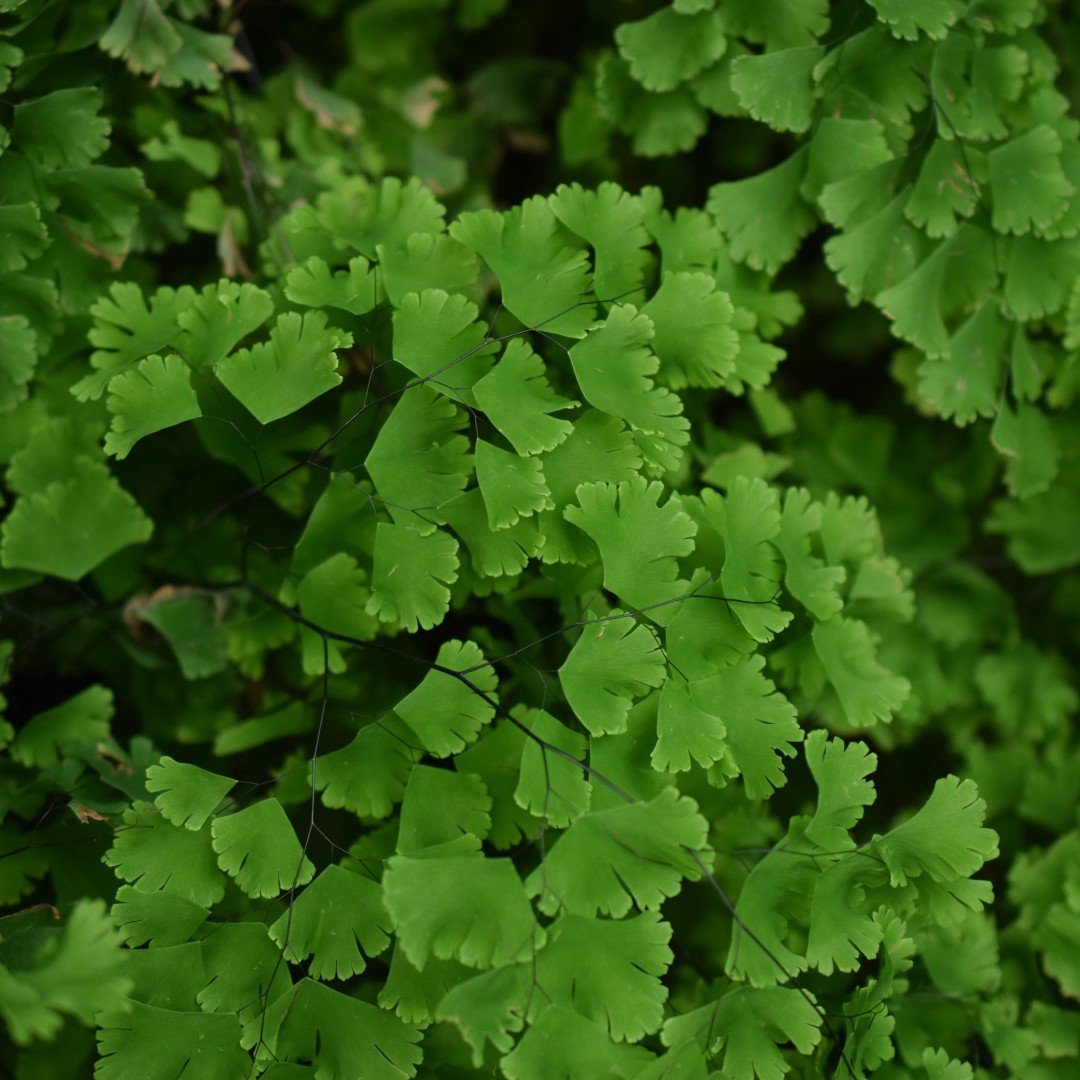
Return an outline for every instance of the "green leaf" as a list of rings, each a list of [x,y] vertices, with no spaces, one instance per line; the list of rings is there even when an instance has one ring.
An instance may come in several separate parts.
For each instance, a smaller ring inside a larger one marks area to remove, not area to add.
[[[384,951],[389,944],[392,925],[384,907],[380,885],[338,866],[329,865],[292,901],[291,908],[269,927],[269,935],[283,950],[288,962],[298,964],[309,960],[306,969],[309,977],[315,979],[346,979],[366,970],[365,956],[372,957]]]
[[[10,748],[11,758],[25,766],[41,768],[52,766],[64,756],[81,748],[91,747],[96,751],[97,745],[109,738],[111,720],[114,714],[113,692],[100,684],[94,684],[58,705],[35,715],[23,724]]]
[[[589,408],[574,425],[572,433],[564,442],[543,457],[545,477],[558,510],[538,514],[538,524],[544,534],[540,557],[547,563],[567,562],[590,563],[595,559],[595,547],[580,530],[568,523],[561,512],[575,497],[582,476],[614,484],[634,480],[643,462],[631,435],[617,418]]]
[[[635,432],[635,439],[654,472],[675,468],[682,457],[681,449],[689,440],[689,423],[682,415],[682,401],[666,388],[655,386],[653,378],[659,367],[659,362],[648,346],[655,333],[651,320],[630,305],[622,304],[613,308],[605,322],[590,332],[584,341],[570,349],[570,358],[583,395],[590,404],[603,411],[626,420]]]
[[[303,315],[291,312],[279,316],[268,342],[234,352],[218,363],[215,370],[220,382],[264,425],[289,415],[336,386],[343,380],[336,370],[339,360],[334,351],[352,344],[352,335],[326,326],[326,315],[316,310]]]
[[[801,741],[802,733],[797,722],[795,709],[762,672],[766,660],[759,654],[755,654],[706,678],[695,680],[690,686],[690,698],[696,708],[718,719],[726,730],[727,754],[738,773],[742,775],[747,797],[753,799],[766,799],[786,782],[781,755],[795,757],[794,743]],[[725,760],[721,767],[729,773]]]
[[[1041,124],[990,152],[988,157],[991,190],[993,197],[992,217],[994,228],[1000,232],[1022,234],[1032,229],[1045,230],[1064,214],[1076,189],[1065,177],[1061,164],[1062,139],[1049,125]]]
[[[113,867],[118,877],[133,884],[139,892],[152,893],[162,891],[181,897],[203,908],[209,908],[221,900],[225,893],[225,879],[216,865],[209,829],[193,831],[168,823],[152,804],[136,801],[131,809],[123,811],[125,827],[116,831],[112,845],[103,858],[107,866]]]
[[[146,771],[146,785],[148,792],[158,792],[155,803],[164,818],[175,825],[199,831],[234,785],[235,781],[192,765],[180,762],[168,756],[164,756]]]
[[[1014,643],[1003,653],[985,652],[974,670],[974,681],[987,705],[991,708],[1005,730],[1015,734],[1041,729],[1048,732],[1064,728],[1080,703],[1080,697],[1055,656],[1041,651],[1028,641]]]
[[[515,338],[507,346],[498,363],[481,379],[472,388],[477,403],[493,424],[511,443],[519,455],[535,454],[553,449],[566,439],[573,427],[569,420],[555,417],[550,414],[578,405],[575,401],[561,397],[553,391],[546,377],[544,361],[532,351],[523,339]]]
[[[1022,502],[1005,499],[996,500],[986,521],[987,532],[1005,536],[1009,556],[1028,574],[1044,574],[1076,565],[1080,560],[1080,554],[1073,539],[1080,529],[1080,507],[1077,485],[1066,473],[1046,491],[1030,497]]]
[[[599,620],[591,610],[587,612],[582,633],[559,670],[559,680],[567,700],[577,717],[592,735],[615,734],[626,730],[626,719],[634,698],[664,683],[666,668],[664,655],[653,630],[614,608],[610,616]]]
[[[893,675],[877,661],[869,628],[861,621],[838,616],[826,622],[815,623],[812,633],[814,648],[836,693],[847,722],[855,729],[871,727],[880,721],[888,723],[907,699],[911,691],[911,684],[905,677]]]
[[[11,410],[28,397],[28,386],[37,363],[37,336],[25,317],[18,315],[0,318],[0,412]],[[0,251],[3,251],[4,238],[0,232]],[[4,227],[0,221],[0,231]],[[0,215],[4,209],[0,206]]]
[[[413,767],[409,777],[401,810],[396,849],[399,854],[410,854],[458,839],[466,833],[481,841],[486,838],[491,828],[490,810],[492,803],[482,780],[474,774],[432,767],[418,764]]]
[[[1008,247],[1008,257],[1005,270],[1004,295],[1008,311],[1019,320],[1029,321],[1057,313],[1065,306],[1080,272],[1080,238],[1073,236],[1067,239],[1045,240],[1031,233],[1013,238]]]
[[[598,913],[621,919],[634,903],[641,911],[658,909],[665,898],[679,894],[683,877],[698,881],[702,871],[686,849],[698,849],[706,844],[707,826],[692,799],[682,797],[672,788],[666,788],[651,801],[622,804],[603,810],[594,810],[575,820],[550,848],[545,863],[531,874],[527,882],[529,894],[538,897],[538,905],[545,914],[565,913],[592,916]]]
[[[346,269],[332,273],[324,260],[313,255],[300,265],[290,268],[285,280],[285,294],[292,302],[309,307],[334,307],[358,315],[365,314],[373,309],[377,302],[376,277],[367,258],[358,256],[350,260]]]
[[[577,490],[578,506],[566,507],[563,516],[590,536],[600,549],[604,570],[604,587],[634,608],[647,608],[685,593],[689,585],[678,577],[678,558],[692,554],[697,527],[675,495],[661,507],[658,503],[665,487],[659,482],[649,482],[639,476],[629,482],[616,485],[605,483],[582,484]]]
[[[610,181],[604,181],[594,190],[586,190],[578,183],[560,185],[548,200],[552,210],[562,223],[587,241],[595,251],[594,292],[600,300],[615,301],[640,288],[649,256],[644,249],[650,244],[650,237],[643,224],[645,207],[639,196],[631,195]]]
[[[155,599],[140,608],[140,619],[158,630],[168,642],[177,658],[183,678],[191,680],[204,678],[224,670],[228,662],[228,640],[220,624],[221,612],[219,598],[196,591],[178,591],[172,595]]]
[[[455,767],[460,771],[472,773],[480,777],[491,799],[491,830],[488,840],[496,849],[504,850],[515,846],[523,836],[532,836],[536,831],[535,823],[527,812],[517,804],[516,795],[521,773],[525,767],[525,749],[530,743],[523,731],[509,721],[503,721],[490,729],[476,741],[455,757]]]
[[[416,233],[438,234],[443,232],[445,211],[428,186],[415,176],[403,181],[395,176],[383,177],[376,186],[362,177],[355,176],[335,190],[319,196],[317,218],[329,235],[352,246],[369,259],[375,259],[379,246],[399,247]]]
[[[732,326],[734,309],[727,294],[717,291],[714,276],[702,273],[664,273],[661,286],[641,310],[652,322],[655,333],[650,346],[660,362],[659,377],[674,390],[689,386],[711,388],[721,386],[735,370],[735,362],[739,349],[739,338]]]
[[[380,819],[389,816],[395,802],[400,801],[404,793],[406,780],[413,766],[414,755],[409,729],[392,714],[360,729],[354,739],[343,748],[319,756],[316,760],[313,779],[315,789],[322,793],[322,803],[329,808],[344,808],[362,817]]]
[[[827,853],[845,850],[854,846],[848,832],[862,818],[865,807],[874,804],[875,792],[873,782],[867,779],[877,766],[877,757],[861,742],[846,744],[837,738],[829,738],[826,732],[819,730],[808,735],[804,745],[806,759],[818,788],[818,800],[814,815],[805,830],[805,837]]]
[[[196,1002],[196,995],[206,980],[201,947],[198,942],[189,942],[180,945],[162,948],[135,950],[127,956],[125,968],[134,984],[129,996],[132,1001],[155,1007],[181,1011],[191,1010]]]
[[[947,882],[956,878],[969,877],[980,869],[986,861],[998,855],[998,836],[994,831],[982,827],[986,809],[986,802],[979,797],[976,783],[950,775],[938,780],[928,800],[915,814],[883,836],[875,836],[870,848],[886,864],[893,887],[905,885],[909,879],[925,873],[934,881]]]
[[[482,439],[477,439],[475,449],[476,478],[486,506],[489,526],[493,530],[508,528],[540,511],[554,509],[549,490],[544,480],[541,461],[535,457],[522,457],[501,449]]]
[[[822,1019],[807,992],[780,987],[762,987],[736,986],[718,1000],[667,1021],[662,1036],[665,1045],[676,1045],[687,1039],[697,1039],[709,1053],[721,1053],[720,1066],[722,1076],[779,1080],[791,1067],[780,1047],[791,1042],[800,1055],[809,1055],[820,1040]]]
[[[274,1000],[290,986],[291,978],[279,952],[262,922],[231,921],[212,925],[200,942],[206,982],[196,995],[196,1000],[206,1013],[235,1013],[243,1024],[257,1022],[267,1002]]]
[[[868,912],[867,888],[884,885],[884,872],[882,868],[855,854],[826,867],[815,883],[810,912],[810,924],[806,954],[808,963],[826,976],[831,975],[834,969],[846,972],[856,971],[861,963],[860,956],[871,959],[876,955],[883,936],[883,928]]]
[[[152,198],[138,169],[96,165],[78,169],[69,169],[47,174],[42,177],[42,185],[50,198],[59,200],[69,224],[78,224],[80,233],[88,233],[90,242],[98,241],[112,247],[124,242],[136,225],[142,204]],[[96,385],[92,397],[100,395],[100,386]]]
[[[98,42],[99,47],[114,58],[123,58],[131,71],[138,74],[153,72],[164,66],[170,56],[181,48],[182,41],[173,24],[163,13],[157,0],[122,0],[119,11]]]
[[[737,57],[732,64],[731,84],[742,106],[756,119],[779,131],[805,132],[810,128],[816,103],[813,91],[813,71],[826,53],[822,45],[769,52],[761,55],[749,54]]]
[[[877,24],[859,33],[847,36],[842,50],[832,49],[815,70],[814,75],[825,110],[874,117],[883,123],[885,127],[906,139],[910,136],[910,116],[921,112],[927,101],[929,88],[925,74],[913,66],[913,46],[895,39],[882,25]]]
[[[810,145],[806,169],[800,191],[807,200],[817,200],[830,185],[854,175],[864,174],[894,158],[883,125],[875,119],[862,120],[826,115],[818,122]]]
[[[826,565],[821,559],[811,554],[810,536],[821,528],[823,506],[817,502],[812,502],[808,490],[800,488],[789,488],[785,493],[779,531],[770,541],[782,554],[785,564],[784,584],[788,592],[799,601],[817,620],[828,620],[842,609],[843,601],[838,592],[846,577],[846,570],[841,566]]]
[[[933,39],[944,39],[949,28],[964,14],[966,7],[964,0],[868,0],[881,20],[887,24],[894,35],[907,40],[917,40],[921,31]]]
[[[410,526],[378,522],[376,533],[371,595],[365,609],[368,614],[377,616],[382,622],[395,623],[414,633],[418,626],[426,630],[440,623],[449,609],[450,591],[447,587],[457,581],[459,564],[457,540],[443,529],[425,535]]]
[[[145,893],[126,885],[121,885],[116,891],[116,901],[109,912],[127,946],[133,949],[142,945],[161,946],[177,945],[189,941],[210,914],[207,909],[181,896],[166,892]]]
[[[719,17],[710,10],[687,16],[668,6],[641,21],[619,25],[614,34],[620,53],[629,62],[631,75],[649,91],[669,91],[692,78],[723,55],[726,44]]]
[[[906,278],[876,295],[874,302],[893,322],[893,334],[912,343],[932,357],[947,356],[950,349],[949,336],[944,319],[955,310],[984,300],[996,278],[994,248],[990,235],[971,224],[965,224],[950,238],[945,241]]]
[[[276,1034],[268,1040],[270,1051],[279,1055],[315,1062],[315,1077],[362,1077],[366,1080],[399,1080],[416,1075],[416,1065],[421,1061],[421,1050],[413,1044],[420,1041],[421,1033],[375,1006],[305,978],[270,1008],[267,1026],[273,1025]]]
[[[922,1065],[926,1072],[928,1080],[973,1080],[974,1074],[971,1065],[951,1058],[945,1050],[939,1048],[925,1047],[922,1054]]]
[[[87,337],[96,348],[89,360],[98,373],[82,379],[72,387],[72,392],[80,402],[99,397],[113,377],[151,354],[160,353],[177,338],[180,313],[190,308],[195,299],[195,292],[189,285],[177,290],[168,287],[158,288],[147,304],[139,285],[129,282],[117,282],[110,287],[110,298],[101,298],[89,310],[95,321]]]
[[[126,457],[135,443],[146,436],[200,416],[201,409],[191,382],[190,372],[181,358],[175,355],[165,357],[153,355],[139,362],[137,366],[113,377],[108,384],[108,409],[113,414],[112,429],[105,438],[105,452],[121,459]]]
[[[233,281],[223,280],[207,286],[178,313],[176,319],[183,332],[174,340],[175,347],[194,369],[214,369],[231,351],[237,343],[252,333],[268,319],[274,310],[273,300],[267,292],[249,283],[239,284]]]
[[[616,1042],[635,1042],[661,1028],[667,991],[660,980],[674,958],[669,946],[671,927],[655,912],[647,912],[635,917],[619,920],[602,920],[569,914],[562,917],[551,928],[547,942],[536,956],[535,978],[539,989],[551,1003],[569,1008],[604,1027]]]
[[[423,746],[435,756],[446,757],[457,753],[476,738],[480,730],[494,716],[495,707],[476,690],[493,699],[497,686],[497,677],[492,667],[485,662],[481,649],[474,643],[452,640],[442,643],[435,663],[444,670],[431,669],[418,686],[395,706],[395,712],[416,734]],[[455,677],[450,671],[465,672],[464,679]]]
[[[443,233],[417,232],[407,238],[403,245],[378,246],[377,251],[382,284],[391,303],[399,308],[406,293],[423,293],[426,289],[441,288],[450,292],[467,291],[476,280],[480,269],[476,256],[457,240]]]
[[[1006,458],[1005,481],[1011,495],[1023,499],[1047,489],[1057,475],[1061,452],[1058,440],[1047,416],[1036,406],[1020,401],[1014,413],[1006,401],[1001,401],[991,432],[991,439],[995,448]]]
[[[733,930],[725,968],[731,978],[763,987],[790,981],[807,968],[807,960],[791,947],[799,948],[801,932],[807,921],[811,884],[820,872],[813,860],[792,856],[789,851],[802,849],[802,826],[806,819],[792,819],[788,834],[754,866],[741,889],[735,909],[736,926]]]
[[[692,698],[689,684],[670,676],[661,687],[657,720],[657,741],[651,757],[653,768],[672,773],[689,770],[691,766],[691,755],[703,768],[708,768],[725,757],[728,751],[724,721],[695,704]]]
[[[485,210],[464,213],[449,227],[450,235],[481,255],[500,281],[502,303],[526,327],[539,327],[547,332],[579,339],[594,322],[594,306],[580,301],[590,291],[590,277],[586,253],[566,248],[556,234],[558,222],[546,199],[536,195],[503,214]]]
[[[433,853],[429,856],[396,855],[389,860],[383,881],[386,906],[397,928],[397,939],[411,963],[422,969],[430,953],[441,959],[452,958],[469,967],[490,969],[528,956],[539,930],[523,884],[510,860],[473,856],[450,856]]]
[[[658,93],[649,91],[632,76],[629,64],[619,56],[609,54],[602,57],[598,66],[597,93],[601,110],[608,120],[631,137],[634,155],[649,158],[690,151],[708,127],[708,116],[689,85],[682,85],[671,91]]]
[[[238,886],[250,896],[271,898],[310,881],[316,870],[305,854],[283,808],[276,798],[268,798],[254,803],[235,813],[214,818],[211,829],[218,865],[235,880]]]
[[[482,577],[505,577],[519,574],[540,549],[545,540],[537,528],[536,518],[524,519],[511,528],[493,530],[489,525],[487,509],[479,488],[475,488],[442,507],[440,514],[468,548],[472,567]]]
[[[592,1080],[599,1076],[628,1078],[637,1076],[652,1059],[651,1053],[643,1047],[613,1043],[601,1027],[559,1005],[549,1005],[528,1028],[512,1052],[502,1059],[501,1068],[508,1080]]]
[[[958,226],[958,218],[970,218],[979,203],[980,187],[970,173],[970,154],[975,152],[956,142],[937,138],[923,161],[918,178],[905,207],[905,214],[911,221],[925,230],[928,236],[935,238],[952,236]]]
[[[315,719],[302,703],[297,701],[263,714],[242,721],[218,733],[214,740],[213,751],[216,756],[229,756],[262,746],[275,740],[305,733],[313,726]],[[296,624],[272,620],[280,627],[292,627]],[[291,640],[291,634],[286,634],[285,641]]]
[[[217,146],[209,140],[184,135],[175,119],[162,124],[159,134],[143,143],[140,149],[147,159],[156,162],[167,162],[178,161],[186,163],[207,179],[215,177],[221,168],[221,153]]]
[[[161,85],[172,87],[190,85],[208,90],[217,89],[221,81],[222,71],[233,70],[244,60],[235,53],[232,35],[210,33],[177,21],[174,28],[181,40],[181,48],[170,56],[155,78]]]
[[[896,281],[909,279],[926,252],[927,242],[904,214],[911,191],[906,187],[879,210],[867,215],[852,213],[851,224],[845,231],[825,241],[825,261],[848,292],[848,303],[856,303],[887,288]],[[836,225],[841,224],[841,195],[852,185],[850,180],[840,180],[824,189],[819,200]],[[889,163],[885,167],[890,169],[894,166]]]
[[[94,1024],[99,1009],[123,1008],[131,982],[122,972],[123,954],[120,949],[120,937],[106,911],[104,900],[80,898],[76,901],[61,929],[50,927],[38,947],[29,969],[12,971],[0,963],[1,1011],[13,1042],[23,1047],[36,1039],[52,1041],[63,1028],[65,1014],[88,1026]],[[8,914],[5,938],[33,931],[29,925],[20,934],[19,917]]]
[[[585,761],[588,743],[582,735],[569,729],[542,709],[524,710],[519,707],[511,714],[529,729],[534,737],[525,739],[521,753],[520,772],[514,796],[516,803],[549,826],[560,828],[567,826],[588,810],[591,796],[591,787],[582,767],[535,741],[540,740],[580,761]]]
[[[351,556],[339,552],[310,569],[297,586],[296,593],[302,616],[328,633],[339,634],[362,641],[375,637],[379,627],[377,620],[365,610],[371,596],[365,573]],[[310,674],[323,673],[324,661],[332,672],[343,672],[347,666],[343,654],[345,643],[327,638],[306,626],[300,628],[304,671]]]
[[[240,1047],[240,1022],[234,1015],[197,1012],[183,1012],[131,1001],[129,1011],[115,1010],[103,1017],[98,1043],[101,1056],[94,1073],[105,1080],[129,1080],[135,1073],[149,1080],[168,1080],[182,1074],[192,1080],[243,1080],[251,1068],[250,1058]]]
[[[779,607],[775,600],[779,590],[779,568],[775,550],[770,542],[780,532],[780,515],[777,494],[763,480],[738,476],[725,497],[711,490],[703,491],[700,500],[701,520],[723,538],[725,555],[719,582],[725,599],[732,603],[735,616],[756,641],[768,642],[791,622],[792,615]]]
[[[71,464],[67,479],[52,482],[43,490],[19,499],[4,522],[0,542],[0,562],[7,568],[29,569],[76,582],[118,551],[132,544],[145,543],[152,534],[153,524],[130,495],[119,484],[104,464],[81,454]]]
[[[48,231],[42,221],[39,206],[31,201],[10,205],[0,206],[0,273],[24,270],[30,260],[36,259],[49,245]]]
[[[753,0],[726,0],[721,6],[721,14],[724,28],[728,34],[740,36],[755,44],[764,45],[767,52],[811,44],[829,28],[829,0],[780,0],[777,6],[770,5],[765,7]]]
[[[804,147],[779,165],[746,180],[716,184],[711,187],[706,208],[712,213],[729,242],[731,257],[772,275],[794,256],[802,240],[816,225],[816,218],[800,193],[807,162],[807,151]]]
[[[457,398],[460,389],[470,387],[486,370],[488,362],[478,355],[481,349],[487,351],[487,328],[477,321],[478,307],[463,296],[436,288],[407,294],[393,314],[393,336],[394,358],[411,372]]]
[[[1043,968],[1059,985],[1063,993],[1075,999],[1080,993],[1080,914],[1064,902],[1049,907],[1044,918],[1035,931],[1035,943],[1041,954]]]
[[[472,1049],[472,1065],[479,1069],[483,1062],[485,1046],[489,1041],[500,1054],[507,1054],[514,1046],[512,1034],[522,1030],[532,976],[528,964],[515,964],[492,969],[454,986],[439,1003],[437,1018],[455,1024]]]
[[[424,532],[434,531],[435,523],[425,518],[422,511],[440,507],[464,490],[472,469],[468,440],[457,432],[466,423],[467,415],[447,398],[441,397],[426,385],[412,387],[398,398],[394,409],[382,424],[374,443],[366,458],[365,466],[375,485],[379,499],[397,523],[410,525]]]
[[[431,955],[421,971],[411,964],[400,944],[396,941],[390,964],[389,974],[378,996],[378,1003],[382,1008],[395,1011],[398,1017],[407,1023],[428,1024],[435,1018],[436,1008],[450,989],[473,975],[473,971],[454,960],[441,960]]]
[[[109,146],[110,122],[99,114],[104,100],[101,90],[87,86],[57,90],[43,97],[23,101],[15,106],[12,133],[20,152],[45,169],[52,170],[85,167],[102,155]]]

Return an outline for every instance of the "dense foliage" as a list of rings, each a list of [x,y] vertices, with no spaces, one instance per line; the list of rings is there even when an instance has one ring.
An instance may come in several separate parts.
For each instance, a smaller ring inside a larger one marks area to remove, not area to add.
[[[8,709],[0,724],[0,1060],[18,1080],[96,1075],[106,1080],[380,1080],[504,1075],[508,1080],[1073,1077],[1080,1066],[1080,749],[1074,669],[1080,649],[1080,160],[1075,31],[1042,0],[704,0],[510,4],[503,0],[0,0],[0,672]]]

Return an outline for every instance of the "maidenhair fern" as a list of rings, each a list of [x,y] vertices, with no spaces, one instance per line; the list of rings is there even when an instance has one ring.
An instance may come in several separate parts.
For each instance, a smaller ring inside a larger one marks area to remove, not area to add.
[[[461,83],[461,43],[521,41],[528,17],[498,0],[307,0],[289,13],[285,67],[269,60],[262,15],[194,0],[93,0],[89,7],[14,0],[0,27],[0,148],[0,458],[5,466],[0,556],[5,804],[0,822],[0,1014],[18,1075],[340,1079],[504,1075],[507,1079],[1063,1076],[1077,1057],[1075,691],[1069,671],[1076,597],[1074,457],[1076,133],[1040,3],[684,1],[581,15],[597,33],[572,73],[512,49]],[[852,353],[890,366],[896,386],[861,397],[830,375]],[[553,168],[527,192],[503,197],[510,164],[530,153]],[[697,147],[693,170],[667,172],[651,160]]]

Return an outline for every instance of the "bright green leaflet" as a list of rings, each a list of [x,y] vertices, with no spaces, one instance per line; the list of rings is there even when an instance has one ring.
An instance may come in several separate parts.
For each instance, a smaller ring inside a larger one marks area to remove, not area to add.
[[[634,608],[649,608],[688,591],[687,582],[678,579],[678,558],[692,554],[697,527],[677,498],[669,497],[663,506],[658,505],[664,487],[660,482],[648,483],[640,476],[632,481],[615,486],[609,483],[584,484],[577,489],[578,506],[567,507],[563,517],[590,535],[600,549],[604,567],[604,586]],[[653,611],[652,617],[664,622],[664,611]]]
[[[412,730],[423,747],[436,756],[445,757],[458,752],[475,739],[483,726],[495,715],[493,701],[498,681],[494,669],[485,664],[481,651],[475,644],[450,640],[441,646],[435,662],[447,671],[430,670],[416,688],[395,706],[395,712]],[[460,679],[449,672],[464,672]]]
[[[147,790],[158,793],[154,802],[165,818],[173,824],[196,831],[200,830],[235,784],[232,780],[164,755],[156,765],[147,770]]]
[[[656,909],[666,897],[678,895],[684,877],[694,880],[701,876],[699,866],[686,850],[704,847],[707,827],[694,802],[669,787],[649,803],[622,804],[606,810],[594,810],[575,821],[549,850],[543,876],[537,869],[527,881],[530,894],[538,897],[539,908],[548,915],[561,911],[588,916],[599,914],[622,918],[634,903],[642,910]]]
[[[570,349],[570,357],[583,397],[596,408],[627,421],[635,432],[643,454],[655,471],[674,468],[681,458],[681,448],[688,440],[688,423],[682,415],[682,402],[666,388],[656,386],[652,377],[659,369],[659,362],[648,346],[655,333],[651,320],[627,303],[613,308],[605,323],[589,332],[584,341]]]
[[[325,316],[320,311],[302,315],[288,313],[279,317],[268,342],[235,352],[217,364],[215,371],[222,384],[264,425],[289,415],[322,394],[340,384],[342,378],[336,371],[339,361],[335,350],[348,347],[352,342],[351,334],[328,328]]]
[[[114,710],[113,692],[100,685],[93,685],[59,705],[33,716],[22,725],[10,748],[11,757],[25,765],[44,767],[55,764],[64,754],[76,748],[91,746],[108,737]]]
[[[113,415],[112,429],[106,437],[104,450],[120,459],[125,458],[137,441],[149,435],[200,416],[201,410],[187,367],[177,355],[165,357],[155,355],[146,358],[133,369],[120,373],[109,382],[108,408]]]
[[[282,806],[274,797],[254,803],[235,813],[214,818],[211,829],[218,865],[232,877],[240,888],[252,897],[274,897],[285,890],[306,884],[314,876],[315,868],[305,855]]]
[[[560,397],[552,389],[546,378],[543,360],[533,352],[523,338],[516,338],[509,343],[497,364],[472,387],[476,402],[502,434],[509,440],[520,455],[534,454],[552,450],[566,439],[573,428],[571,421],[550,414],[578,405],[574,401]]]
[[[449,609],[451,585],[458,579],[458,541],[442,529],[425,534],[408,526],[381,522],[377,525],[371,592],[365,610],[384,622],[395,623],[413,632],[418,626],[429,629],[441,622]]]
[[[346,979],[366,970],[365,957],[376,956],[389,946],[392,924],[383,904],[381,887],[376,883],[351,871],[332,865],[325,868],[300,894],[293,904],[269,929],[270,936],[283,950],[291,963],[300,963],[310,957],[307,969],[309,977],[316,979]]]
[[[654,911],[621,920],[601,920],[566,914],[551,927],[548,941],[536,958],[536,980],[554,1004],[568,1007],[604,1026],[616,1042],[634,1042],[660,1029],[667,992],[660,980],[674,957],[668,945],[672,929]]]
[[[390,860],[383,881],[385,902],[396,926],[398,940],[412,964],[422,968],[430,953],[442,959],[453,958],[470,967],[489,968],[527,957],[539,931],[521,879],[509,860],[472,856],[442,856],[432,853],[429,857],[397,855]]]
[[[129,493],[124,490],[102,462],[80,455],[72,464],[71,480],[51,482],[45,489],[20,499],[4,521],[0,541],[0,561],[5,567],[34,570],[76,582],[127,545],[146,543],[153,531],[153,524]]]
[[[562,245],[556,234],[557,221],[545,198],[534,197],[502,215],[486,209],[463,214],[450,227],[450,235],[480,255],[500,280],[503,304],[526,327],[542,327],[546,332],[579,338],[593,322],[593,306],[582,300],[590,290],[590,277],[587,257]]]
[[[586,623],[580,636],[559,671],[559,680],[568,702],[581,722],[591,734],[615,734],[626,730],[626,718],[634,698],[639,697],[651,687],[658,687],[664,682],[666,671],[665,660],[654,631],[615,608],[609,617],[599,621],[592,611],[586,612]]]

